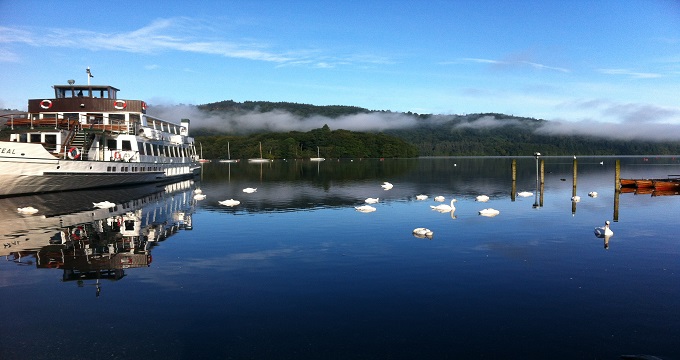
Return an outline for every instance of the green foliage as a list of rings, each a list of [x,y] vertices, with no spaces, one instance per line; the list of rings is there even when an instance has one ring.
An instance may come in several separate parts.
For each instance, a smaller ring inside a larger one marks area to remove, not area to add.
[[[251,112],[255,111],[262,113],[270,112],[275,110],[288,112],[301,117],[307,117],[313,115],[318,115],[333,118],[346,115],[351,115],[371,112],[368,110],[360,107],[335,105],[325,106],[318,106],[307,104],[284,102],[248,101],[241,103],[236,102],[232,100],[227,100],[198,106],[199,110],[209,111],[232,112],[236,113]]]
[[[398,138],[380,133],[374,134],[341,130],[332,131],[326,124],[324,127],[306,132],[293,131],[285,133],[264,133],[245,136],[229,136],[225,135],[197,136],[195,141],[200,143],[203,151],[203,157],[209,159],[227,159],[227,145],[233,159],[259,158],[259,143],[262,143],[263,157],[272,159],[283,158],[308,158],[317,156],[317,146],[321,157],[332,158],[396,158],[417,157],[418,151],[416,147]]]

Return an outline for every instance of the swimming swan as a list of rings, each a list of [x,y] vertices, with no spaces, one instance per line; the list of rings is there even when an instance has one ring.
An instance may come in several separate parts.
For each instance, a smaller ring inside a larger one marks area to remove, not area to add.
[[[392,189],[393,186],[394,185],[388,182],[384,182],[381,186],[384,190],[388,190]]]
[[[421,238],[427,237],[428,238],[432,238],[433,234],[433,231],[429,229],[425,228],[417,228],[412,231],[414,236]]]
[[[435,198],[434,196],[434,201],[440,202],[444,202],[445,201],[445,197],[443,196],[436,196]]]
[[[519,192],[518,191],[517,196],[524,197],[528,197],[533,195],[533,193],[531,192],[525,191],[521,191],[523,192]]]
[[[605,225],[602,227],[596,227],[594,230],[595,235],[600,238],[607,236],[611,236],[615,233],[609,228],[610,223],[607,219],[607,221],[605,221]]]
[[[104,202],[99,202],[93,203],[94,206],[101,209],[112,208],[116,206],[115,203],[113,203],[109,201],[102,201]]]
[[[17,211],[22,214],[34,214],[38,212],[39,210],[30,206],[26,207],[17,208]]]
[[[421,195],[416,195],[416,199],[419,200],[425,200],[429,197],[427,195],[419,194]]]
[[[229,207],[235,206],[240,204],[240,201],[232,199],[227,199],[229,200],[219,201],[217,202],[220,204],[226,206],[231,206]]]
[[[195,194],[194,197],[195,200],[204,200],[206,197],[206,195],[204,194]]]
[[[574,196],[572,196],[571,201],[577,203],[575,202],[580,202],[580,196],[576,195]]]
[[[588,194],[589,197],[593,197],[594,198],[598,196],[598,193],[594,191],[590,192]]]
[[[365,199],[365,203],[370,204],[374,204],[379,202],[379,198],[372,198],[368,197],[370,198]]]
[[[452,199],[450,203],[450,205],[445,204],[441,204],[434,206],[430,205],[431,209],[441,212],[446,213],[446,212],[450,212],[455,210],[454,202],[457,200],[453,199]]]
[[[356,211],[368,213],[366,212],[372,212],[376,211],[376,208],[372,206],[368,205],[361,205],[363,206],[359,206],[355,207]]]
[[[257,191],[257,188],[251,188],[249,187],[242,190],[242,191],[246,193],[253,193]]]
[[[491,208],[487,208],[479,211],[479,215],[485,216],[488,217],[492,217],[497,216],[500,212],[501,211]]]
[[[476,201],[483,202],[485,202],[489,200],[489,197],[486,195],[480,195],[476,197]]]

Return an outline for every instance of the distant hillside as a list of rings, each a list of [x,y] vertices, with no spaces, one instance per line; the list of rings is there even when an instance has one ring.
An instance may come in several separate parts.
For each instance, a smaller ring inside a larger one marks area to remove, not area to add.
[[[673,142],[629,141],[617,140],[594,136],[543,135],[538,129],[548,121],[498,114],[471,114],[462,116],[449,116],[446,121],[424,121],[415,128],[386,130],[385,133],[401,138],[418,147],[420,156],[513,156],[530,155],[537,151],[547,155],[645,155],[649,154],[666,155],[680,154],[680,141]],[[488,126],[480,125],[489,122],[494,123]]]
[[[383,139],[398,138],[415,148],[418,156],[515,156],[530,155],[537,151],[547,155],[646,155],[650,154],[667,155],[680,154],[680,141],[663,142],[614,140],[595,136],[547,135],[538,130],[549,122],[545,120],[494,113],[469,114],[465,115],[439,115],[404,113],[414,119],[413,126],[387,128],[380,131],[365,131],[383,137]],[[343,116],[362,114],[395,114],[388,111],[375,111],[353,106],[319,106],[304,104],[281,102],[251,101],[240,103],[229,100],[199,106],[203,111],[231,113],[285,111],[303,118],[322,116],[329,118],[327,125],[334,131],[340,130],[333,120]],[[243,139],[275,137],[261,133],[257,134],[241,135]],[[329,145],[322,142],[315,141],[311,143],[299,144],[303,148]],[[208,133],[196,128],[199,135]],[[390,153],[379,156],[402,156]],[[350,150],[346,154],[350,156],[355,152]],[[304,134],[297,131],[290,134]],[[358,132],[349,132],[358,136]],[[216,133],[211,129],[210,134]]]
[[[298,116],[305,117],[317,115],[333,118],[345,115],[351,115],[371,112],[367,109],[351,106],[332,105],[330,106],[319,106],[307,104],[284,102],[246,101],[242,103],[236,102],[232,100],[226,100],[224,101],[201,105],[198,108],[205,111],[244,112],[248,112],[255,111],[263,113],[270,112],[276,110],[285,111]]]

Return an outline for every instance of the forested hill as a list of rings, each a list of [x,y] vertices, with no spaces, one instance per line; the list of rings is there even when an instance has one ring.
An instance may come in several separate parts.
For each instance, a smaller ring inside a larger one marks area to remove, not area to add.
[[[246,101],[241,103],[230,100],[226,100],[219,102],[199,105],[198,108],[205,111],[236,112],[249,112],[256,111],[262,113],[270,112],[275,110],[288,112],[294,115],[302,117],[307,117],[316,115],[334,118],[345,115],[353,115],[361,113],[369,113],[369,110],[361,107],[336,105],[320,106],[306,104],[286,102]]]
[[[651,154],[666,155],[680,154],[680,141],[664,142],[618,140],[595,136],[577,135],[552,135],[540,130],[550,121],[493,113],[458,115],[441,115],[402,113],[370,110],[352,106],[320,106],[283,102],[249,101],[241,103],[229,100],[197,106],[214,117],[217,113],[231,120],[240,114],[263,114],[276,111],[290,113],[303,122],[311,117],[325,117],[327,127],[306,132],[294,131],[273,133],[268,130],[241,132],[235,131],[220,133],[219,129],[202,130],[196,127],[193,131],[213,158],[222,156],[219,149],[225,149],[225,140],[254,144],[260,141],[269,141],[269,150],[274,158],[278,154],[292,156],[307,156],[319,146],[325,157],[394,157],[417,156],[515,156],[530,155],[537,151],[547,155],[647,155]],[[362,121],[380,123],[381,127],[375,130],[351,131],[343,127],[344,121],[354,115],[362,117]],[[222,144],[213,146],[214,141]]]

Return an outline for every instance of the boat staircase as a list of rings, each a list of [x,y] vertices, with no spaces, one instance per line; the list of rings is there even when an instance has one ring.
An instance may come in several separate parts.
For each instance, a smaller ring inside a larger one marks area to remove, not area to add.
[[[80,155],[79,159],[86,159],[89,147],[91,141],[87,139],[89,134],[83,131],[77,131],[74,127],[67,135],[61,150],[59,154],[60,158],[65,158],[68,150],[74,147],[80,151]]]

